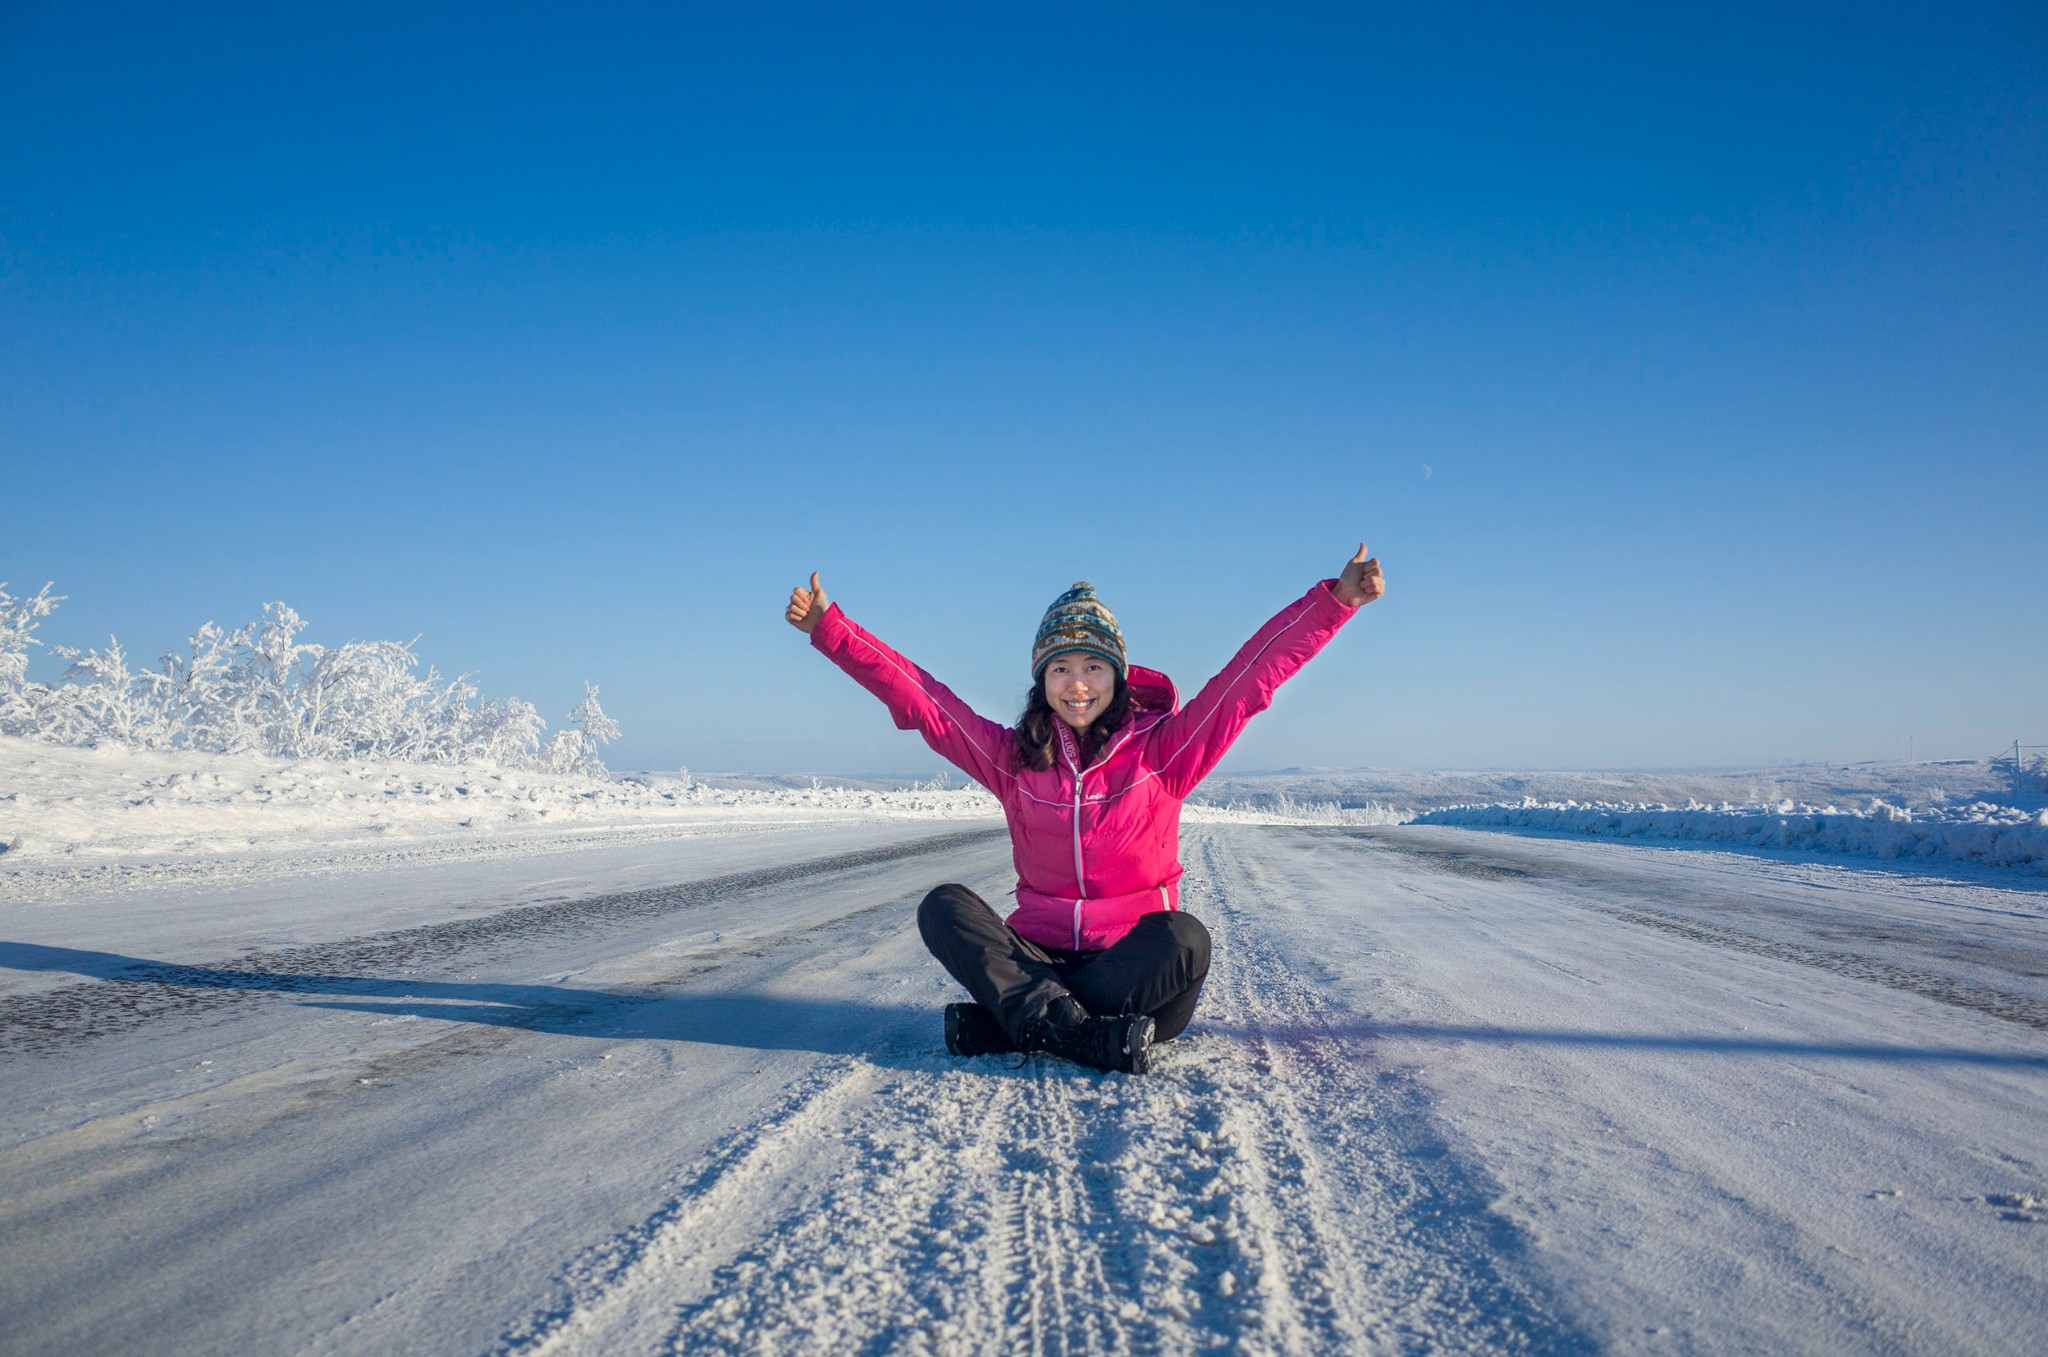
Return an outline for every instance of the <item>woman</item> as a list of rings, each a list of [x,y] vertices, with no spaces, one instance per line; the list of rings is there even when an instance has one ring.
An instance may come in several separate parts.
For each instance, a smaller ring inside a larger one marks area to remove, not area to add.
[[[1209,938],[1201,922],[1179,908],[1178,822],[1182,803],[1279,686],[1317,653],[1360,607],[1384,594],[1383,572],[1362,544],[1337,578],[1320,581],[1272,618],[1185,707],[1166,675],[1127,663],[1118,622],[1084,581],[1058,597],[1043,617],[1032,652],[1033,685],[1015,728],[980,717],[943,685],[866,632],[829,601],[816,573],[792,593],[785,617],[820,651],[886,704],[901,729],[917,729],[933,749],[997,796],[1007,816],[1019,882],[1017,908],[1004,919],[964,885],[939,885],[920,904],[919,928],[929,950],[976,1000],[946,1009],[946,1045],[956,1055],[1042,1050],[1101,1069],[1144,1073],[1151,1045],[1177,1037],[1192,1015],[1209,963]]]

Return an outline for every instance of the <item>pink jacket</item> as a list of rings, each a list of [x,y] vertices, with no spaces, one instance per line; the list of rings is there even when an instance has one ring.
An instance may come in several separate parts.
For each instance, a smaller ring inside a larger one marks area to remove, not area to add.
[[[1133,716],[1088,766],[1080,767],[1078,742],[1067,725],[1056,722],[1061,755],[1043,772],[1020,767],[1012,730],[975,713],[955,694],[831,606],[812,634],[811,644],[887,705],[899,729],[917,729],[933,749],[996,795],[1006,813],[1019,882],[1017,907],[1008,920],[1020,935],[1042,946],[1085,951],[1105,949],[1126,934],[1145,913],[1178,908],[1178,825],[1183,801],[1222,757],[1250,718],[1270,705],[1275,689],[1318,652],[1354,614],[1322,580],[1268,621],[1185,708],[1166,675],[1134,665],[1128,671]]]

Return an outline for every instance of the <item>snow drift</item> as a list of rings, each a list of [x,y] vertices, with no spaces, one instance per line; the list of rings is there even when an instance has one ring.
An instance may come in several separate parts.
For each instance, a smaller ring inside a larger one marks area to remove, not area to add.
[[[836,785],[818,778],[800,786],[723,786],[687,773],[617,776],[480,762],[452,764],[134,749],[110,742],[78,749],[0,734],[0,863],[58,859],[76,862],[165,855],[211,857],[253,850],[313,850],[368,842],[491,841],[550,831],[645,830],[747,821],[1001,818],[1000,805],[981,787],[946,779],[895,787]],[[1341,808],[1329,804],[1290,801],[1260,806],[1189,806],[1188,823],[1363,825],[1400,823],[1406,816],[1383,807]]]
[[[504,839],[538,831],[616,829],[809,815],[825,818],[974,818],[999,814],[994,800],[978,789],[884,791],[820,786],[765,791],[710,787],[685,775],[644,781],[484,764],[440,764],[133,750],[114,745],[74,749],[0,735],[0,863],[59,858],[74,861],[170,854],[211,856],[266,849],[306,850],[366,842]]]
[[[1878,802],[1862,809],[1805,806],[1783,801],[1775,806],[1681,806],[1618,803],[1538,802],[1533,799],[1516,804],[1451,807],[1416,816],[1419,824],[1517,829],[1618,838],[1741,844],[1750,847],[1841,853],[1884,860],[1948,860],[2048,875],[2048,812],[1983,802],[1957,807],[1911,809]]]

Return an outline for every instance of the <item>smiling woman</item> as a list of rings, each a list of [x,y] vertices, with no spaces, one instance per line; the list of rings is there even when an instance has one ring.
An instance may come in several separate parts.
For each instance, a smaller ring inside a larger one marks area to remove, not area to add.
[[[1033,640],[1033,686],[1018,725],[1008,729],[975,713],[949,689],[854,623],[828,599],[817,574],[791,594],[785,617],[818,649],[887,705],[899,728],[918,730],[930,746],[996,795],[1007,814],[1018,878],[1017,907],[1005,920],[965,885],[941,884],[919,906],[919,928],[927,947],[975,999],[946,1009],[946,1044],[956,1056],[1041,1050],[1104,1070],[1146,1071],[1151,1045],[1178,1036],[1193,1014],[1208,969],[1210,940],[1204,925],[1179,907],[1178,827],[1182,803],[1281,684],[1319,651],[1362,605],[1384,594],[1382,570],[1363,544],[1337,577],[1320,581],[1268,621],[1187,706],[1165,674],[1127,663],[1122,629],[1088,582],[1078,582],[1050,605]]]

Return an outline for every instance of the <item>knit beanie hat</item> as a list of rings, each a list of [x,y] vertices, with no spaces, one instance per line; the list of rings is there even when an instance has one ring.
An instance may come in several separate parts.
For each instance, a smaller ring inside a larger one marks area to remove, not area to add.
[[[1093,585],[1081,580],[1059,596],[1044,614],[1032,650],[1033,679],[1039,678],[1050,659],[1060,653],[1079,650],[1111,661],[1120,676],[1126,672],[1125,644],[1115,616],[1097,599]]]

